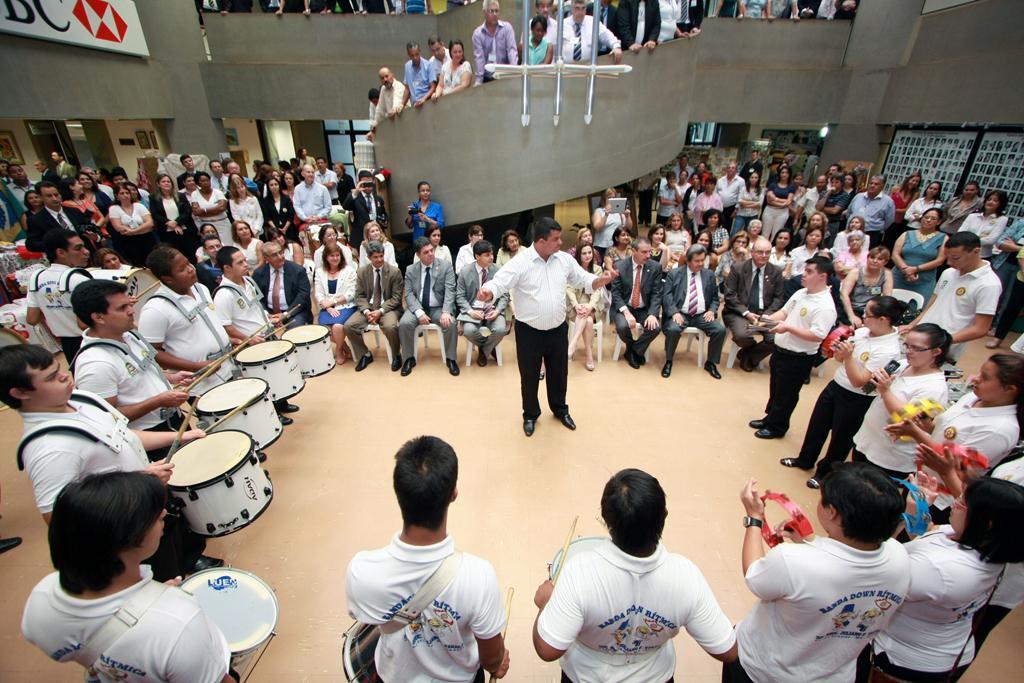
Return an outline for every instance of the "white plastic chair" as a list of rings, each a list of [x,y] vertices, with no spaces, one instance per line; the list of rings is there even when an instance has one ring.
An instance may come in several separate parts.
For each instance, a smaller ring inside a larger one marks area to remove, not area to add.
[[[473,351],[478,348],[466,338],[466,353],[464,365],[466,369],[470,368],[472,364]],[[503,338],[494,349],[497,364],[499,367],[503,366],[503,361],[502,346],[504,339]]]
[[[375,344],[378,351],[381,347],[381,331],[379,325],[373,324],[369,324],[366,328],[366,332],[373,332],[375,340]],[[386,342],[384,346],[389,363],[393,362],[392,352],[390,342]],[[350,338],[346,335],[346,342],[354,358],[355,355]]]
[[[603,361],[603,339],[604,321],[597,321],[594,325],[594,330],[597,348],[597,355],[596,359],[598,363]],[[574,337],[575,325],[575,321],[569,321],[568,330],[568,337],[570,340]]]
[[[921,294],[910,290],[895,288],[892,291],[892,296],[901,301],[908,303],[916,303],[918,312],[919,311],[924,308],[925,302],[924,296]]]
[[[616,342],[614,348],[613,347],[612,361],[618,361],[620,355],[624,347],[624,344],[616,332]],[[645,353],[645,360],[649,361],[651,353],[650,344]]]
[[[414,340],[422,336],[425,350],[429,350],[429,332],[435,331],[437,334],[441,355],[442,361],[446,363],[448,359],[446,355],[443,331],[440,325],[433,323],[429,323],[425,325],[416,325]],[[413,348],[413,356],[414,360],[418,360],[418,343],[414,343]]]

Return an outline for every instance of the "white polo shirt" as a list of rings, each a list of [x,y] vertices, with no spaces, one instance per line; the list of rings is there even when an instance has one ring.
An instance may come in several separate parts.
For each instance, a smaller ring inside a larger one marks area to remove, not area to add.
[[[230,654],[225,638],[217,626],[207,617],[194,597],[177,588],[170,588],[149,608],[138,622],[102,654],[97,673],[103,683],[219,683],[228,672]],[[57,571],[47,575],[32,590],[24,610],[21,627],[24,637],[57,662],[74,662],[76,653],[124,603],[133,598],[152,578],[152,569],[142,565],[142,581],[126,589],[100,599],[86,600],[72,596],[61,588]],[[78,662],[87,666],[92,663]]]
[[[736,628],[740,662],[752,680],[791,683],[853,681],[855,672],[855,661],[861,651],[888,623],[905,598],[910,581],[908,553],[898,541],[889,538],[875,551],[861,551],[826,537],[819,537],[807,543],[785,543],[775,547],[748,568],[745,583],[760,601]]]
[[[1013,610],[1024,601],[1024,563],[1014,563],[1007,566],[1005,574],[990,603]],[[1020,457],[1000,463],[990,474],[991,478],[1003,479],[1024,486],[1024,458]]]
[[[897,359],[901,356],[902,352],[898,330],[885,335],[871,336],[867,327],[862,327],[856,330],[851,340],[853,344],[853,358],[869,371],[873,371],[884,368],[890,361]],[[840,363],[833,379],[839,386],[849,391],[863,395],[862,389],[853,387],[848,376],[845,363]]]
[[[117,471],[138,471],[148,466],[149,461],[139,438],[128,429],[127,419],[120,415],[116,417],[106,410],[78,401],[73,396],[68,403],[76,412],[59,413],[21,412],[26,434],[53,420],[70,421],[82,424],[84,429],[112,435],[118,449],[113,450],[103,442],[95,442],[83,435],[62,431],[42,435],[29,442],[22,453],[25,469],[33,486],[37,507],[44,514],[52,511],[56,497],[67,484],[89,474]],[[99,402],[103,401],[102,397],[81,390]]]
[[[178,302],[187,314],[188,319],[170,302],[156,295],[147,300],[140,313],[138,330],[150,344],[162,344],[165,351],[186,361],[201,362],[218,357],[223,350],[231,345],[229,339],[223,328],[224,323],[217,314],[208,290],[202,283],[195,283],[191,289],[192,297],[188,294],[179,295],[163,284],[156,292]],[[192,395],[198,395],[232,378],[233,361],[226,361],[209,377],[192,390]],[[200,316],[205,317],[209,324],[201,320]]]
[[[974,320],[976,314],[995,315],[1002,290],[1002,285],[988,262],[983,262],[980,267],[965,275],[961,275],[959,269],[947,268],[939,278],[934,291],[934,302],[921,318],[920,323],[932,323],[937,324],[952,335],[970,326]],[[965,342],[952,345],[949,356],[954,360],[958,359],[965,349]]]
[[[721,197],[722,205],[726,208],[736,206],[739,200],[740,194],[745,188],[746,184],[743,178],[737,175],[730,181],[725,174],[717,180],[716,187],[716,192]]]
[[[817,337],[817,341],[808,341],[788,332],[775,335],[775,345],[795,353],[810,354],[816,353],[822,341],[831,330],[837,318],[836,308],[830,290],[827,286],[825,290],[810,295],[805,288],[800,289],[788,300],[783,309],[786,314],[785,320],[788,324],[810,331]]]
[[[1019,427],[1015,405],[992,407],[975,407],[978,398],[974,392],[969,392],[935,419],[932,437],[942,442],[952,442],[973,448],[985,455],[989,462],[989,467],[993,467],[1006,457],[1019,439]],[[952,504],[953,498],[950,494],[940,494],[933,503],[940,510],[946,509]],[[926,467],[925,470],[934,476],[935,472]]]
[[[91,278],[83,272],[73,274],[68,277],[66,290],[60,287],[64,275],[72,268],[62,264],[53,264],[32,277],[27,296],[28,307],[41,309],[47,325],[57,337],[77,337],[83,334],[71,305],[71,293],[76,286]]]
[[[973,616],[986,601],[1004,565],[984,562],[976,550],[962,547],[949,537],[954,533],[950,525],[939,527],[904,545],[909,556],[911,585],[902,606],[873,644],[875,653],[885,652],[892,664],[922,672],[949,672],[962,649],[967,644],[960,662],[961,666],[972,663],[975,654],[974,639],[970,637]]]
[[[489,562],[464,552],[457,575],[421,615],[419,621],[393,634],[382,634],[375,655],[377,671],[382,679],[389,682],[424,683],[431,681],[472,681],[481,665],[476,639],[490,639],[500,634],[505,624],[505,618],[501,592],[494,569]],[[388,622],[401,606],[409,601],[445,558],[455,551],[454,541],[450,536],[440,543],[429,546],[414,546],[401,542],[397,533],[387,547],[357,553],[348,565],[346,583],[349,616],[368,625]]]
[[[328,169],[322,173],[318,170],[314,171],[314,181],[325,186],[329,194],[332,201],[338,199],[338,191],[337,187],[338,181],[338,175],[332,170]],[[326,187],[327,182],[335,183],[330,187]]]
[[[248,277],[243,278],[243,285],[240,286],[224,277],[213,296],[216,313],[225,325],[233,325],[243,334],[247,336],[252,334],[262,327],[266,336],[272,330],[265,326],[269,318],[262,301],[262,292],[253,280]]]
[[[729,650],[735,642],[734,631],[700,570],[685,557],[667,552],[660,544],[650,557],[632,557],[616,547],[610,539],[605,539],[599,546],[569,556],[549,602],[538,618],[538,633],[552,647],[566,651],[559,664],[570,678],[578,683],[617,683],[629,681],[660,683],[671,678],[676,667],[675,651],[670,641],[684,628],[709,653],[720,654]]]
[[[143,339],[130,332],[124,335],[122,341],[91,337],[87,331],[83,335],[83,344],[75,360],[74,374],[76,386],[105,398],[118,400],[119,404],[132,405],[140,403],[172,389],[155,358],[155,350]],[[154,427],[166,421],[158,408],[130,422],[130,429],[144,430]]]
[[[917,445],[915,441],[892,440],[884,430],[891,416],[882,398],[877,395],[865,415],[860,428],[854,437],[855,448],[866,456],[869,461],[883,468],[909,473],[916,470],[915,455]],[[948,404],[948,388],[942,371],[916,376],[904,375],[907,365],[905,359],[895,374],[890,390],[901,404],[919,400],[929,399],[944,406]]]

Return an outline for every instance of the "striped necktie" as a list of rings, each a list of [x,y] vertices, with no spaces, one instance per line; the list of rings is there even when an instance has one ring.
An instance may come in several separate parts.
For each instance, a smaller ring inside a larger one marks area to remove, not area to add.
[[[582,55],[581,24],[574,22],[575,39],[573,50],[573,61],[578,62],[582,60]]]

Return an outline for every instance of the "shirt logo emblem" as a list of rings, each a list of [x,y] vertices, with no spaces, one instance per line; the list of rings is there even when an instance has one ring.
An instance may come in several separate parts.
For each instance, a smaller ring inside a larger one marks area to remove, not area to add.
[[[966,292],[966,288],[964,287],[958,287],[955,292],[956,296],[963,296]]]
[[[943,434],[944,438],[951,441],[955,439],[957,435],[957,429],[951,425],[950,427],[946,428]]]
[[[808,310],[805,306],[804,308],[801,308],[799,313],[800,317],[804,317],[808,314]]]
[[[866,362],[870,357],[870,353],[865,351],[861,354],[860,359],[862,362]]]

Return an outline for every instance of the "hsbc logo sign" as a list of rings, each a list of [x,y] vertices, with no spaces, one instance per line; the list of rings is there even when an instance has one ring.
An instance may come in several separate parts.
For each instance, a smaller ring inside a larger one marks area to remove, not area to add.
[[[0,0],[0,32],[84,47],[139,56],[149,56],[148,49],[139,19],[134,0]]]

